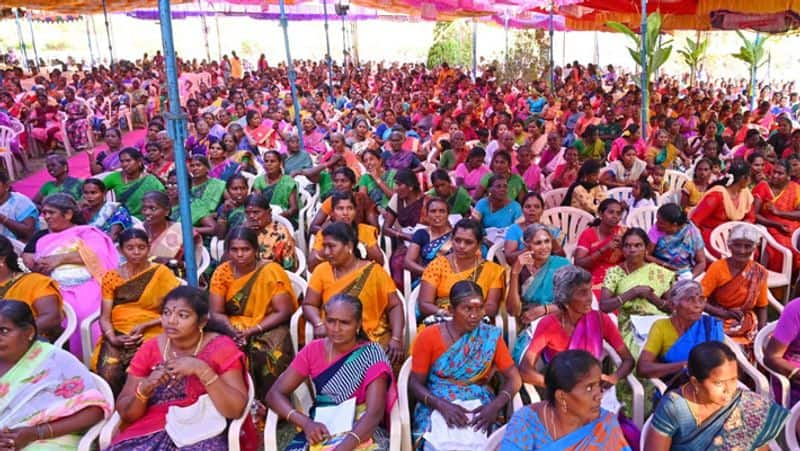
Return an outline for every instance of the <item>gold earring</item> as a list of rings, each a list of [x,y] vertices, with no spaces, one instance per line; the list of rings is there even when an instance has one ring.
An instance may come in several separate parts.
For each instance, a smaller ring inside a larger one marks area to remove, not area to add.
[[[562,409],[565,414],[567,412],[567,408],[566,401],[564,400],[562,400]]]

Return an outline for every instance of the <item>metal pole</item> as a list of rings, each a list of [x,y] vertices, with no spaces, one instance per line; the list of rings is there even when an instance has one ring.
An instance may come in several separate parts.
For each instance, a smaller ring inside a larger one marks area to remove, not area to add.
[[[599,66],[599,60],[600,56],[599,47],[599,34],[596,30],[594,33],[594,53],[593,57],[594,61],[593,61],[596,66]]]
[[[107,9],[106,0],[103,0],[102,3],[105,21],[105,25],[107,34],[108,44],[110,59],[110,65],[113,66],[114,62],[113,49],[111,37],[110,27]],[[171,29],[171,24],[170,27]]]
[[[757,69],[758,61],[754,61],[754,63],[751,68],[751,75],[750,98],[750,107],[751,111],[755,109],[756,103],[756,97],[757,75]],[[760,32],[756,31],[755,43],[757,46],[760,39]]]
[[[508,70],[509,52],[509,16],[507,12],[505,13],[504,20],[505,44],[505,59],[504,68],[506,72]]]
[[[647,134],[648,102],[648,89],[647,62],[647,0],[641,0],[641,59],[642,63],[641,72],[641,90],[642,94],[641,125],[641,133],[642,137],[646,142],[647,138]]]
[[[185,135],[184,116],[181,110],[178,85],[178,79],[169,0],[159,0],[158,4],[168,91],[169,112],[165,114],[169,133],[174,142],[174,148],[179,198],[179,209],[183,243],[194,243],[191,217],[189,180],[186,162],[185,147]],[[197,286],[197,269],[194,252],[184,252],[187,282],[191,286]]]
[[[94,20],[94,16],[91,16],[91,20],[92,30],[94,36],[95,48],[97,50],[98,56],[98,63],[102,65],[101,48],[99,42],[98,33],[96,28],[96,24]]]
[[[217,39],[218,53],[218,60],[222,61],[222,51],[221,49],[222,45],[220,31],[219,21],[219,17],[218,12],[215,12],[215,23]]]
[[[29,71],[30,69],[28,65],[28,56],[21,25],[19,19],[19,7],[14,9],[15,16],[15,20],[17,28],[18,33],[19,47],[21,52],[22,62],[23,67],[25,71]]]
[[[89,49],[91,65],[91,67],[94,67],[95,65],[94,53],[92,45],[90,29],[89,28],[89,21],[88,16],[84,16],[84,20],[86,25],[86,29],[88,45]]]
[[[472,77],[473,83],[477,78],[477,19],[473,19],[472,45]]]
[[[555,82],[554,75],[555,77],[554,66],[554,3],[552,0],[550,4],[549,15],[549,80],[549,84],[551,95],[554,91]]]
[[[284,0],[279,0],[280,16],[280,23],[283,30],[285,48],[287,64],[288,77],[290,84],[291,92],[295,115],[295,121],[301,150],[304,150],[303,134],[300,111],[300,107],[297,94],[296,82],[297,74],[294,68],[289,45],[288,22],[285,10],[285,5]]]
[[[328,68],[329,90],[329,100],[331,104],[335,103],[333,88],[332,73],[332,60],[330,46],[329,27],[327,5],[327,0],[322,0],[324,13],[324,26],[326,42],[326,61]]]
[[[341,15],[342,29],[343,54],[343,68],[345,76],[347,75],[347,52],[346,37],[345,22],[345,18],[344,14]]]
[[[38,52],[35,40],[35,36],[33,27],[33,23],[30,10],[29,12],[28,10],[26,15],[28,20],[31,37],[31,42],[34,54],[34,64],[38,72],[40,68]]]
[[[202,7],[201,1],[198,0],[198,8],[200,11],[201,26],[202,28],[204,40],[207,59],[209,63],[211,62],[210,45],[209,41],[208,28],[205,12]]]

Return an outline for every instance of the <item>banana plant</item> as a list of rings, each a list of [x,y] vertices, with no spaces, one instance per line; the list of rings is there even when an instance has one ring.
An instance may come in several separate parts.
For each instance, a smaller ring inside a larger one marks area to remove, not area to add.
[[[695,41],[689,38],[687,38],[686,46],[677,52],[682,56],[684,62],[690,67],[690,85],[694,86],[697,68],[700,63],[704,58],[710,41],[707,39],[700,41],[698,32],[698,39]]]
[[[646,71],[647,81],[651,80],[653,74],[668,60],[672,50],[672,40],[668,40],[664,42],[659,42],[659,37],[662,27],[662,18],[659,12],[654,12],[647,16],[647,27],[645,52],[647,57],[647,66]],[[622,23],[613,21],[609,21],[606,25],[613,30],[624,34],[634,41],[635,45],[633,48],[628,47],[628,51],[635,62],[641,69],[642,63],[641,58],[642,44],[640,34],[635,32]]]
[[[751,98],[755,96],[755,81],[757,69],[766,63],[765,43],[770,36],[763,36],[758,32],[754,39],[750,41],[741,31],[735,30],[743,44],[740,48],[738,53],[730,55],[744,62],[748,65],[750,76],[750,90]]]

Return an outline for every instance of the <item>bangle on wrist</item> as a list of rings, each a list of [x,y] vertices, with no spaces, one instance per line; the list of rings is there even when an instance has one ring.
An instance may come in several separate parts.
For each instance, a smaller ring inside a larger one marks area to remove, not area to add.
[[[321,321],[317,323],[313,326],[315,329],[324,326],[324,322]]]
[[[399,343],[402,343],[402,340],[400,338],[393,336],[392,336],[390,341],[395,341]]]
[[[139,400],[146,403],[148,401],[149,397],[149,396],[144,394],[141,389],[142,383],[141,381],[137,386],[135,392],[135,398]]]
[[[359,446],[361,443],[361,439],[356,433],[352,431],[349,431],[344,435],[353,437],[356,441]]]

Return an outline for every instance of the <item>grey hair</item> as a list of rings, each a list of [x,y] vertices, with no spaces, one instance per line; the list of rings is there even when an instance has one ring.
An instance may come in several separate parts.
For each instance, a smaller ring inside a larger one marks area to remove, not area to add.
[[[565,305],[571,300],[574,293],[578,286],[585,284],[590,283],[592,279],[591,273],[580,267],[573,265],[568,265],[556,270],[553,279],[553,283],[554,303],[561,305]]]
[[[297,133],[291,132],[293,133],[288,133],[286,136],[285,141],[294,140],[295,140],[299,141],[299,136]]]
[[[674,283],[669,292],[666,298],[672,301],[676,301],[684,299],[687,297],[689,292],[694,289],[699,290],[702,295],[702,291],[703,293],[702,285],[698,282],[692,279],[680,279]]]
[[[758,243],[760,237],[758,232],[753,225],[747,224],[740,224],[733,227],[729,236],[728,241],[729,243],[733,241],[740,240],[744,240],[749,241],[753,243]]]
[[[553,238],[548,229],[545,225],[538,223],[534,223],[525,228],[523,235],[523,241],[527,243],[534,238],[539,231],[545,231],[551,239]]]
[[[48,196],[43,200],[42,205],[51,207],[57,209],[62,214],[66,214],[67,211],[71,211],[73,215],[72,223],[78,223],[82,217],[82,214],[79,206],[73,197],[64,193],[56,193]]]

